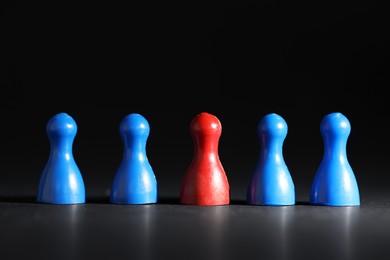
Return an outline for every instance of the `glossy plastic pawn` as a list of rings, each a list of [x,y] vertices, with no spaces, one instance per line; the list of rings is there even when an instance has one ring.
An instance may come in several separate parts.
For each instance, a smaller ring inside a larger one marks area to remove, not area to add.
[[[116,204],[145,204],[156,203],[158,199],[157,181],[153,170],[146,154],[146,145],[150,130],[149,122],[141,115],[133,112],[122,119],[119,129],[123,144],[124,149],[121,163],[114,177],[110,198],[110,202]]]
[[[258,135],[260,142],[260,158],[252,175],[250,180],[247,192],[247,203],[253,205],[277,206],[294,205],[295,203],[295,190],[293,181],[283,156],[283,143],[287,135],[288,128],[287,124],[283,118],[277,114],[271,113],[262,118],[257,127]]]
[[[316,173],[311,189],[310,198],[311,204],[315,205],[334,206],[355,206],[360,205],[360,199],[359,190],[356,178],[347,157],[346,146],[351,130],[351,126],[349,121],[341,112],[335,112],[327,115],[321,120],[320,129],[324,143],[324,154],[320,165]]]
[[[224,205],[230,203],[230,189],[228,179],[219,157],[218,150],[219,139],[221,135],[222,127],[219,119],[215,116],[206,112],[202,112],[193,119],[190,124],[190,132],[192,136],[194,145],[194,153],[192,161],[184,176],[179,198],[181,204],[205,206]]]
[[[72,204],[85,203],[85,191],[84,182],[80,171],[74,159],[72,151],[73,142],[77,131],[77,127],[76,123],[72,117],[65,113],[58,113],[51,118],[48,122],[46,128],[47,133],[50,140],[51,148],[50,155],[41,176],[38,189],[37,202],[52,204]]]

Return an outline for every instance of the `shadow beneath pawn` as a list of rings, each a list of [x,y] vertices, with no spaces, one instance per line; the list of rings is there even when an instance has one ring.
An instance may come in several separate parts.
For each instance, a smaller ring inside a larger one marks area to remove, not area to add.
[[[182,205],[180,202],[178,197],[160,197],[157,203],[157,204],[161,204],[178,205]],[[226,205],[247,205],[247,204],[245,200],[237,199],[231,199],[229,204]]]
[[[91,197],[87,197],[86,199],[86,203],[103,204],[110,204],[109,197],[107,196],[95,196]]]
[[[101,204],[113,204],[110,202],[110,198],[107,196],[92,196],[94,197],[89,197],[86,199],[86,203]],[[151,205],[156,204],[162,204],[179,205],[179,199],[174,197],[159,197],[156,203],[147,203],[144,205],[149,204]],[[138,205],[138,204],[128,204],[131,205]],[[127,204],[123,204],[122,205],[126,205]],[[139,205],[143,205],[144,204],[140,204]],[[121,204],[119,204],[117,205],[121,205]]]
[[[12,203],[38,203],[35,196],[0,196],[0,204],[1,202]]]
[[[230,203],[232,205],[243,205],[254,206],[246,202],[246,200],[242,199],[232,199]],[[285,205],[287,206],[312,206],[309,201],[296,201],[295,204],[289,205]],[[283,206],[285,206],[284,205],[280,205]],[[276,205],[275,207],[277,207]]]
[[[231,205],[248,205],[246,201],[247,200],[241,199],[231,199],[230,204]]]
[[[38,203],[35,196],[0,196],[0,204],[1,202],[8,203],[20,203],[39,204],[46,204],[44,203]],[[85,203],[82,204],[86,204],[91,203],[102,204],[110,204],[109,199],[108,197],[87,197]]]
[[[178,197],[169,197],[163,196],[158,199],[157,204],[161,204],[174,205],[180,205],[180,202]]]
[[[295,205],[302,206],[312,206],[310,202],[308,201],[296,201]]]

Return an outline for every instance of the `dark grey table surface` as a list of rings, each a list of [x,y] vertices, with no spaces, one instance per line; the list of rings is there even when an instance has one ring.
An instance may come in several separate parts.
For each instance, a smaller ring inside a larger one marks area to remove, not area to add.
[[[189,259],[350,259],[390,259],[390,197],[381,195],[362,199],[362,204],[357,207],[331,207],[313,206],[306,203],[298,203],[293,206],[274,207],[246,205],[243,200],[232,200],[231,205],[205,207],[180,205],[175,198],[162,198],[159,203],[147,205],[111,205],[104,199],[89,200],[86,204],[72,205],[47,205],[35,203],[33,199],[0,201],[0,241],[1,259]]]

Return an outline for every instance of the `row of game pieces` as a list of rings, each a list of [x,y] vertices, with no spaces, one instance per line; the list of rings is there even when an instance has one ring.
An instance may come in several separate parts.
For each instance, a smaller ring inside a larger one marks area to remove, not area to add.
[[[210,113],[202,112],[195,116],[190,123],[190,131],[195,148],[193,158],[184,176],[179,197],[180,204],[207,206],[230,204],[230,186],[225,172],[218,155],[218,144],[222,129],[219,119]],[[317,171],[311,188],[310,201],[312,205],[338,206],[355,206],[360,205],[360,199],[358,185],[353,171],[347,159],[346,145],[351,129],[350,121],[341,113],[335,112],[327,115],[321,120],[320,129],[324,142],[324,153],[322,161]],[[286,137],[288,129],[286,122],[279,114],[271,113],[263,117],[258,124],[257,131],[261,145],[260,158],[249,182],[247,193],[247,203],[251,205],[279,206],[295,204],[295,192],[294,183],[283,157],[283,143]],[[149,124],[145,117],[135,112],[124,117],[120,124],[119,129],[124,145],[123,158],[118,168],[113,181],[110,197],[110,203],[117,204],[149,204],[158,202],[158,190],[156,177],[147,156],[146,145],[150,130]],[[85,189],[82,175],[74,159],[72,151],[73,142],[77,131],[77,125],[74,119],[66,113],[58,113],[49,120],[46,127],[51,146],[49,158],[40,179],[37,197],[37,202],[52,204],[70,204],[85,203]]]

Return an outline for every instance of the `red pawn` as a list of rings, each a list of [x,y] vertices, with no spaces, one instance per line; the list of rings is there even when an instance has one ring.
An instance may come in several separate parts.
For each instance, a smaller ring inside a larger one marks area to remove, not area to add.
[[[190,127],[190,132],[192,136],[194,144],[194,155],[191,163],[185,174],[180,193],[180,203],[184,204],[208,206],[217,205],[225,205],[230,203],[230,189],[228,180],[225,172],[219,158],[218,151],[218,145],[222,130],[221,124],[218,118],[206,112],[202,112],[195,117],[191,122]]]

